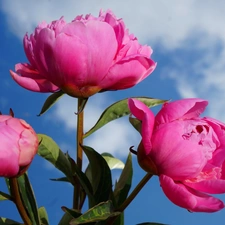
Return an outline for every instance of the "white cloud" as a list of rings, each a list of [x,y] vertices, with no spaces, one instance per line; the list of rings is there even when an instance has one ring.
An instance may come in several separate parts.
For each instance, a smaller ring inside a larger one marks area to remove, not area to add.
[[[84,140],[84,144],[90,146],[100,153],[108,152],[115,156],[120,158],[127,156],[129,152],[129,148],[133,145],[138,145],[141,138],[139,134],[131,126],[128,120],[128,116],[124,119],[119,119],[111,122]],[[59,122],[61,122],[63,127],[67,129],[68,133],[74,132],[75,137],[76,123],[77,116],[73,113],[76,112],[76,106],[77,100],[68,96],[64,96],[62,100],[61,98],[54,107],[55,107],[54,113],[47,118],[53,118]],[[109,106],[112,102],[105,92],[91,97],[85,108],[84,114],[85,116],[84,125],[85,132],[89,130],[97,121],[105,108]],[[67,144],[67,149],[70,149],[68,145]],[[63,142],[61,146],[64,146]]]
[[[174,60],[175,63],[165,68],[162,73],[168,70],[169,77],[175,81],[177,89],[182,98],[198,97],[201,98],[206,99],[210,102],[207,108],[207,115],[221,120],[225,123],[225,105],[224,101],[225,89],[225,48],[220,48],[215,50],[216,46],[212,46],[209,51],[206,50],[201,53],[196,61],[192,59],[193,55],[192,56],[193,51],[189,52],[185,58],[178,60]],[[185,56],[185,50],[184,53]]]
[[[95,0],[91,1],[85,0],[81,1],[67,0],[66,2],[49,0],[50,1],[31,1],[27,0],[17,1],[2,0],[2,9],[6,14],[9,27],[17,36],[22,37],[27,31],[31,32],[38,23],[44,20],[48,22],[58,19],[63,15],[64,15],[68,22],[78,14],[86,14],[91,13],[97,16],[98,12],[100,8],[106,9],[110,8],[115,12],[118,17],[122,17],[125,21],[130,31],[139,37],[141,42],[145,43],[150,40],[150,42],[158,42],[164,45],[164,47],[170,49],[183,45],[187,37],[192,37],[197,32],[204,32],[203,43],[207,36],[215,36],[225,39],[224,26],[225,16],[224,12],[225,6],[225,1],[217,1],[216,4],[212,1],[186,0],[181,1],[177,0],[170,1],[162,0],[155,1],[143,0],[140,4],[135,0],[126,0],[122,1],[118,0],[111,1]]]
[[[201,97],[210,100],[209,110],[210,116],[214,116],[225,121],[223,98],[225,94],[225,27],[225,1],[220,0],[216,1],[190,0],[185,0],[181,1],[177,0],[170,1],[164,0],[153,1],[147,0],[142,0],[140,3],[135,0],[126,0],[122,1],[118,0],[111,1],[107,0],[94,0],[90,1],[86,0],[81,1],[67,0],[66,2],[53,0],[45,1],[32,1],[26,0],[14,1],[2,0],[2,11],[5,13],[9,29],[16,35],[21,38],[27,31],[31,32],[38,23],[44,20],[48,22],[60,18],[63,14],[68,22],[79,14],[93,13],[96,17],[100,8],[106,9],[111,8],[118,17],[122,17],[130,31],[136,35],[142,43],[149,43],[150,45],[157,46],[174,64],[167,66],[169,77],[176,82],[177,90],[181,97]],[[65,115],[71,119],[67,127],[71,129],[74,125],[74,115],[72,113]],[[184,56],[192,54],[192,57],[188,57],[186,62]],[[177,51],[182,52],[178,57],[176,57]],[[158,68],[165,66],[158,63]],[[58,109],[63,115],[63,104],[62,109]],[[76,106],[74,106],[72,111],[76,111]],[[98,106],[93,112],[93,118]],[[199,52],[204,53],[197,57]]]

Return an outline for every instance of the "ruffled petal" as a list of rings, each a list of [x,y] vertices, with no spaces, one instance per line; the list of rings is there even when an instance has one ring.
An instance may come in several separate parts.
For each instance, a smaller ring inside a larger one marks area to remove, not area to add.
[[[121,60],[111,67],[108,73],[103,80],[100,85],[103,89],[112,90],[124,89],[129,88],[135,85],[141,81],[152,73],[156,66],[156,63],[152,60],[144,56],[140,56],[136,55],[137,56],[132,56],[126,57]]]
[[[180,119],[192,119],[198,117],[205,109],[208,104],[208,102],[204,100],[196,98],[192,98],[190,99],[184,99],[176,101],[169,103],[165,103],[162,108],[159,112],[156,117],[156,125],[172,122],[172,121]]]
[[[225,193],[225,180],[217,179],[213,179],[215,180],[204,180],[200,182],[185,182],[185,185],[199,191],[211,194],[220,194]]]
[[[146,152],[146,156],[150,151],[152,146],[151,143],[151,138],[153,130],[154,124],[154,115],[152,111],[143,103],[137,100],[133,99],[129,99],[128,101],[128,105],[132,114],[138,119],[142,121],[142,129],[141,127],[142,141],[143,145]]]
[[[54,92],[60,89],[58,87],[52,83],[41,76],[38,71],[34,70],[27,64],[17,64],[16,67],[16,73],[10,70],[10,73],[15,82],[24,88],[36,92],[44,92],[42,93],[49,92]]]
[[[217,143],[217,150],[214,152],[213,157],[209,162],[211,164],[215,166],[220,167],[223,163],[225,160],[225,124],[215,119],[207,117],[204,117],[203,120],[207,122],[212,128],[215,134],[213,137],[214,142]]]
[[[79,21],[75,21],[68,24],[63,28],[62,33],[57,36],[54,42],[50,40],[48,42],[49,48],[46,48],[46,43],[40,43],[40,48],[45,56],[46,67],[48,65],[48,72],[49,80],[53,81],[54,80],[59,87],[63,86],[73,84],[80,88],[87,86],[99,86],[99,84],[108,71],[111,65],[116,53],[118,45],[113,29],[109,24],[96,21],[89,21],[85,24]],[[54,58],[54,63],[50,63],[52,58]]]
[[[165,194],[169,199],[171,201],[175,204],[190,211],[195,212],[215,212],[220,210],[224,208],[224,204],[221,200],[197,191],[190,188],[181,183],[176,182],[169,177],[164,175],[160,175],[160,178],[159,176],[161,186]]]
[[[168,124],[164,124],[160,126],[158,130],[155,130],[152,136],[152,150],[150,156],[155,163],[158,169],[159,173],[164,174],[171,177],[176,180],[192,178],[196,177],[202,170],[206,164],[208,160],[212,155],[212,151],[211,147],[207,145],[205,146],[199,143],[201,139],[198,136],[198,134],[192,133],[188,128],[192,128],[190,124],[194,121],[175,121]],[[189,136],[189,131],[191,134]]]

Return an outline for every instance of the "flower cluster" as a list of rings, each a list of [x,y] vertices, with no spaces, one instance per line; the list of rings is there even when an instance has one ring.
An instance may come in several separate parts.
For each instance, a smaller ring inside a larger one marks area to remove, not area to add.
[[[37,135],[31,126],[21,119],[17,119],[12,116],[0,115],[0,176],[8,178],[9,194],[0,193],[4,197],[14,201],[25,224],[39,224],[42,220],[47,223],[47,217],[42,209],[40,216],[26,172],[36,153],[50,162],[66,176],[60,179],[69,182],[74,186],[73,210],[65,209],[66,213],[63,218],[72,224],[91,223],[106,220],[106,224],[113,224],[119,216],[118,222],[122,224],[123,217],[122,213],[136,195],[141,186],[153,175],[158,176],[162,189],[167,197],[175,204],[192,212],[213,212],[221,210],[225,205],[221,200],[211,195],[225,193],[225,124],[215,119],[207,117],[200,117],[208,103],[205,99],[185,99],[172,102],[142,97],[123,100],[112,105],[106,109],[100,117],[95,126],[84,135],[83,128],[83,110],[88,98],[93,95],[100,92],[126,89],[132,87],[151,75],[157,64],[151,59],[152,49],[148,46],[140,44],[135,36],[129,33],[122,19],[118,19],[111,11],[100,11],[98,18],[91,15],[78,16],[68,24],[63,17],[48,24],[44,22],[39,24],[31,35],[26,34],[23,39],[24,49],[29,63],[17,63],[14,71],[10,71],[11,76],[20,86],[31,91],[57,93],[51,95],[43,106],[45,112],[57,99],[58,95],[67,94],[78,99],[77,128],[77,159],[73,160],[68,154],[64,154],[51,138],[42,134]],[[123,163],[117,168],[125,168],[113,191],[110,167],[119,162],[111,154],[101,155],[92,148],[82,145],[84,138],[97,130],[107,123],[130,113],[136,117],[133,124],[136,129],[140,131],[142,138],[137,150],[137,159],[140,166],[147,174],[128,197],[132,178],[132,159],[128,157],[125,167]],[[90,163],[84,174],[82,170],[82,156],[84,150]],[[87,215],[82,216],[81,211],[86,196],[88,197],[90,208]],[[163,103],[163,107],[155,116],[149,107]],[[23,181],[18,181],[17,177],[22,177]],[[112,161],[107,163],[107,156]],[[25,205],[29,201],[29,206]]]

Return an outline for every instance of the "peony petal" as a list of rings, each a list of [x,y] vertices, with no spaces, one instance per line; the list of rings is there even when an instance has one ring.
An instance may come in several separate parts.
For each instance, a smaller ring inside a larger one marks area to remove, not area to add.
[[[162,108],[156,116],[156,123],[157,125],[171,122],[175,120],[182,119],[190,119],[198,117],[205,109],[208,104],[208,102],[204,100],[196,98],[191,98],[189,99],[184,99],[176,101],[169,103],[165,103]]]
[[[190,211],[195,212],[215,212],[220,210],[224,208],[224,204],[221,200],[197,191],[185,186],[184,184],[176,182],[169,177],[164,175],[160,175],[159,180],[160,178],[160,184],[165,194],[169,199],[171,201],[175,204]]]
[[[213,179],[215,180],[204,180],[200,182],[185,182],[185,185],[199,191],[211,194],[220,194],[225,193],[225,180],[217,179]]]
[[[129,99],[128,101],[128,105],[132,114],[138,119],[142,121],[142,129],[141,127],[142,141],[143,145],[146,152],[146,155],[149,154],[152,145],[151,144],[151,138],[153,130],[154,124],[154,115],[150,109],[143,103],[137,100],[133,99]]]
[[[125,26],[123,20],[119,19],[117,19],[113,13],[111,13],[113,12],[109,10],[105,13],[104,18],[105,16],[104,21],[106,22],[112,26],[114,30],[118,44],[118,50],[121,47],[125,33]]]
[[[2,125],[1,127],[0,125],[0,144],[1,142],[0,149],[0,176],[9,177],[16,176],[19,170],[19,162],[18,164],[19,154],[18,145],[16,141],[14,141],[19,139],[19,135],[16,132],[6,125]]]
[[[197,135],[193,134],[190,136],[186,137],[186,133],[189,134],[191,126],[194,121],[175,121],[168,124],[164,124],[160,126],[157,130],[155,130],[152,136],[152,150],[150,156],[155,163],[158,169],[159,173],[164,174],[171,177],[176,180],[183,179],[193,178],[197,176],[202,170],[206,164],[210,156],[212,156],[212,151],[211,147],[206,146],[199,144],[200,140]]]
[[[19,142],[20,152],[19,160],[19,164],[20,166],[24,166],[29,165],[36,154],[38,149],[38,140],[36,135],[33,129],[30,126],[29,130],[27,129],[22,132],[21,135]]]
[[[15,152],[7,150],[8,149],[3,149],[3,147],[0,147],[0,162],[1,160],[0,169],[0,176],[5,177],[11,177],[16,176],[19,170],[18,157],[19,154],[15,154]],[[10,147],[12,148],[12,145],[8,146],[4,142],[0,142],[3,143],[5,148]]]
[[[58,90],[59,90],[59,88],[41,76],[36,70],[32,70],[30,66],[26,64],[17,64],[16,67],[16,73],[10,70],[10,73],[13,79],[22,87],[32,91],[39,92],[54,92]]]
[[[13,134],[18,137],[18,151],[20,152],[19,159],[19,164],[20,166],[24,166],[29,165],[37,151],[38,147],[38,140],[35,132],[32,127],[23,120],[22,119],[18,119],[11,117],[6,122],[7,128],[11,128],[11,134]],[[13,138],[16,140],[14,137]]]
[[[225,160],[225,124],[215,119],[207,117],[204,117],[203,120],[207,122],[212,128],[215,134],[213,138],[215,143],[217,143],[217,150],[214,152],[213,157],[209,162],[215,166],[220,167],[223,163]]]
[[[39,46],[46,58],[41,61],[45,61],[49,72],[49,80],[55,83],[59,86],[73,84],[81,88],[85,86],[94,86],[98,85],[108,71],[108,70],[111,65],[117,50],[117,41],[112,27],[106,23],[104,23],[97,21],[89,21],[85,24],[81,22],[76,21],[66,25],[63,30],[64,33],[58,35],[54,43],[50,40],[47,40],[50,47],[46,48],[46,43],[40,43]],[[50,62],[53,57],[54,59],[54,63]],[[57,79],[55,78],[57,73]]]
[[[33,35],[31,35],[29,39],[28,34],[25,34],[25,35],[23,39],[24,50],[27,57],[31,65],[36,68],[37,65],[36,64],[35,57],[33,53],[33,43],[35,43],[35,41]]]
[[[0,129],[2,125],[3,127],[4,125],[4,123],[1,123],[11,118],[11,116],[7,115],[0,115]]]
[[[108,73],[103,80],[100,85],[103,89],[112,90],[124,89],[129,88],[135,85],[141,81],[152,73],[156,66],[156,63],[152,60],[143,56],[137,55],[136,56],[132,56],[126,57],[121,60],[111,67]]]

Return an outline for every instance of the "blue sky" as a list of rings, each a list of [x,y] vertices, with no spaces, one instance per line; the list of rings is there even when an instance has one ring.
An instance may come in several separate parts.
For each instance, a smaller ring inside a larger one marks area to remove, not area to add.
[[[14,65],[19,62],[27,62],[22,45],[22,37],[27,32],[31,32],[38,23],[44,20],[48,22],[60,18],[63,14],[68,22],[79,14],[86,14],[91,13],[97,16],[100,9],[106,9],[111,8],[118,17],[122,17],[130,31],[138,37],[141,43],[150,45],[153,49],[153,58],[158,64],[156,70],[143,82],[128,90],[98,94],[91,98],[87,106],[85,127],[86,131],[93,125],[101,113],[107,106],[116,101],[131,96],[146,96],[165,99],[177,99],[191,97],[199,97],[209,100],[209,105],[205,115],[217,118],[225,122],[225,106],[224,102],[225,86],[225,2],[221,0],[215,2],[211,1],[185,0],[181,1],[177,0],[168,1],[162,0],[154,1],[144,0],[140,3],[130,0],[119,1],[87,0],[79,1],[69,0],[65,2],[61,1],[33,1],[23,0],[19,1],[3,0],[0,4],[0,73],[1,77],[0,90],[0,110],[6,115],[10,107],[14,110],[16,117],[25,119],[39,133],[44,133],[52,137],[61,147],[64,151],[68,151],[73,157],[75,153],[75,128],[76,118],[74,114],[76,110],[76,99],[68,97],[63,98],[43,116],[37,117],[44,101],[48,95],[30,92],[17,85],[11,78],[9,74],[9,69],[14,69]],[[127,225],[150,221],[160,222],[173,225],[188,225],[192,224],[207,225],[215,224],[220,225],[224,224],[225,216],[225,210],[212,214],[198,213],[191,213],[171,203],[164,195],[159,185],[158,178],[154,177],[143,189],[125,212],[125,220]],[[64,205],[68,207],[72,206],[72,188],[69,184],[52,182],[48,178],[56,178],[62,175],[40,157],[36,156],[29,170],[29,174],[37,199],[39,207],[44,205],[48,211],[51,224],[57,224],[63,213],[60,207]],[[104,152],[106,148],[102,140],[107,144],[107,150],[125,162],[129,147],[133,145],[137,147],[141,136],[129,125],[128,118],[124,118],[111,123],[85,140],[85,144],[90,145],[100,152]],[[15,208],[12,202],[0,202],[0,216],[20,220]],[[138,167],[135,156],[133,157],[134,167],[134,173],[133,188],[144,175],[144,172]],[[0,190],[5,190],[4,180],[0,178]],[[217,196],[225,201],[225,195]]]

